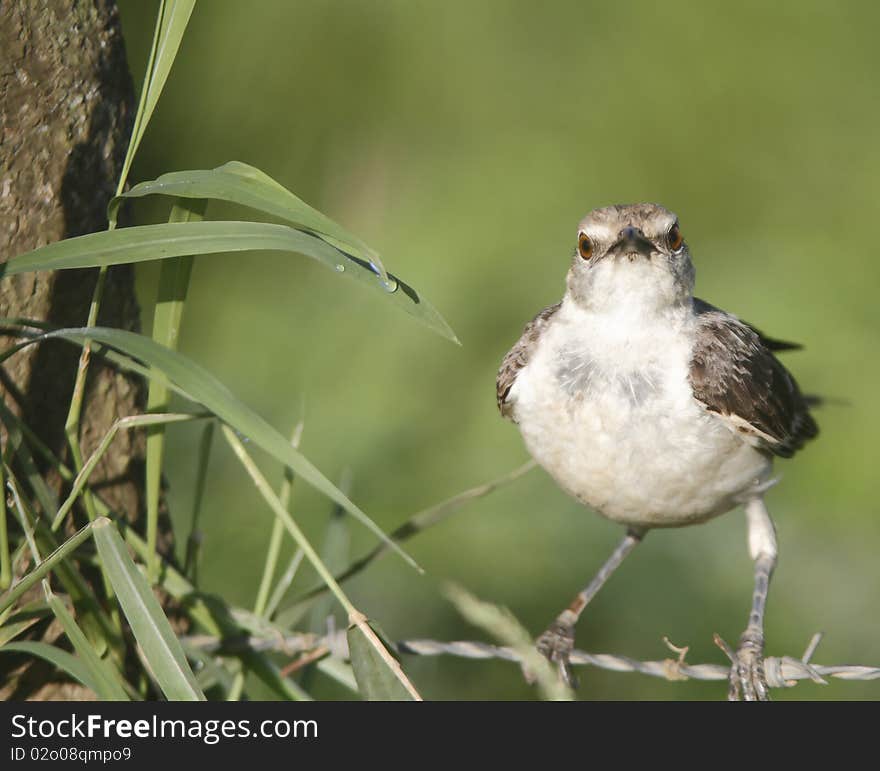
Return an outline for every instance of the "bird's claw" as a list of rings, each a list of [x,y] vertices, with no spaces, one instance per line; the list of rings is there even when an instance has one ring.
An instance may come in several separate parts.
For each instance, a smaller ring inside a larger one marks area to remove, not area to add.
[[[536,642],[536,649],[558,668],[561,679],[571,688],[577,688],[577,681],[570,663],[570,655],[574,647],[575,633],[574,626],[557,619],[546,631],[539,636]]]
[[[770,701],[769,692],[764,670],[763,647],[761,642],[744,636],[736,652],[732,657],[732,663],[729,680],[728,701]]]

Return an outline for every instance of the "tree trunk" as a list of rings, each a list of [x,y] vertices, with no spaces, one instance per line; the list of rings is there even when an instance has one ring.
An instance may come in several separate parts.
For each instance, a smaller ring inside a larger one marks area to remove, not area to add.
[[[68,237],[106,229],[106,205],[114,193],[130,135],[133,114],[133,91],[116,7],[113,0],[0,0],[0,262],[39,246]],[[0,371],[0,396],[67,465],[71,465],[63,433],[80,350],[66,342],[55,341],[30,347],[8,360]],[[84,326],[98,271],[94,269],[17,275],[0,280],[0,316],[45,320],[59,326]],[[87,458],[117,417],[142,412],[145,401],[143,383],[92,358],[81,423],[82,455]],[[144,509],[143,469],[144,441],[141,432],[121,432],[90,479],[116,513],[134,522]],[[110,268],[98,324],[132,330],[140,328],[132,266]],[[5,695],[15,698],[75,698],[76,692],[52,690],[48,671],[30,661],[32,673],[8,679],[15,687]],[[4,690],[4,666],[16,657],[0,656],[0,696]],[[60,492],[62,480],[48,468],[46,478]]]

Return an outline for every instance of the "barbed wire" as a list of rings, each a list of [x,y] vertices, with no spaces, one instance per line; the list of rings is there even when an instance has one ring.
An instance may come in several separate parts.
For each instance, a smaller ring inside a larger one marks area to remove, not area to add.
[[[344,629],[327,634],[295,633],[280,635],[246,635],[223,639],[210,635],[195,635],[183,638],[185,642],[208,653],[238,654],[248,650],[280,653],[291,656],[303,655],[316,650],[341,658],[349,658]],[[660,660],[645,661],[619,655],[592,653],[576,649],[571,653],[570,663],[575,666],[591,666],[611,671],[638,673],[674,682],[687,680],[726,681],[730,675],[730,666],[715,664],[689,664],[684,660],[689,648],[676,646],[664,637],[664,642],[677,657]],[[764,659],[765,678],[770,688],[789,688],[804,679],[827,686],[827,677],[850,681],[868,681],[880,679],[880,667],[857,665],[820,665],[810,661],[824,635],[816,633],[801,658],[769,656]],[[445,655],[476,660],[498,659],[522,665],[522,656],[512,648],[478,641],[459,641],[445,642],[427,639],[412,639],[395,643],[397,652],[404,655],[431,656]],[[716,635],[715,642],[723,650],[729,651],[728,645]]]
[[[642,661],[614,654],[595,654],[576,649],[571,653],[570,664],[577,666],[591,666],[617,672],[634,672],[671,681],[697,680],[712,681],[727,681],[730,675],[731,667],[715,664],[688,664],[685,660],[688,647],[680,648],[663,639],[671,650],[678,654],[677,658],[654,661]],[[880,667],[856,665],[821,665],[811,663],[811,659],[823,635],[817,632],[812,638],[803,656],[799,659],[787,656],[764,658],[765,679],[771,688],[793,687],[798,681],[807,679],[817,683],[827,685],[826,677],[855,681],[880,680]],[[448,655],[472,659],[499,659],[522,665],[521,656],[512,648],[475,641],[461,641],[445,642],[423,639],[397,642],[398,653],[422,656]],[[726,650],[726,644],[716,635],[716,644]]]

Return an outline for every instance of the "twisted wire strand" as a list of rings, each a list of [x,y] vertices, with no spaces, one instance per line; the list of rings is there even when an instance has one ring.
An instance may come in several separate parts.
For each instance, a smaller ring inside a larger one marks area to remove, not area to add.
[[[688,648],[679,648],[666,641],[671,650],[679,655],[677,659],[643,661],[620,655],[573,650],[569,662],[576,666],[592,666],[610,671],[638,673],[671,681],[697,680],[706,681],[723,681],[729,679],[730,667],[718,664],[688,664],[684,658]],[[342,658],[347,658],[348,654],[344,630],[323,635],[296,633],[286,635],[251,635],[222,639],[209,635],[196,635],[184,638],[186,642],[208,653],[240,653],[246,651],[274,651],[293,656],[321,647]],[[880,679],[880,667],[857,665],[828,665],[814,664],[810,660],[821,638],[821,634],[815,634],[801,659],[787,656],[764,658],[764,667],[767,684],[772,688],[794,687],[799,680],[808,680],[827,685],[826,677],[850,681],[867,681]],[[513,648],[477,641],[457,641],[445,642],[428,639],[413,639],[396,643],[397,652],[404,655],[433,656],[447,655],[475,660],[499,659],[522,665],[522,658]],[[723,650],[727,647],[721,640],[715,640]]]
[[[571,665],[592,666],[618,672],[634,672],[672,681],[694,680],[717,681],[728,680],[731,667],[717,664],[687,664],[683,658],[652,661],[643,661],[612,654],[595,654],[575,649],[570,656]],[[815,649],[816,635],[801,660],[790,656],[764,658],[765,675],[768,685],[773,688],[792,687],[800,680],[808,679],[826,685],[825,676],[846,680],[869,680],[880,679],[880,667],[853,665],[822,665],[809,663],[810,656]],[[520,663],[520,656],[510,648],[477,641],[462,641],[444,642],[422,639],[415,639],[397,643],[399,653],[424,656],[450,655],[469,659],[498,659]]]

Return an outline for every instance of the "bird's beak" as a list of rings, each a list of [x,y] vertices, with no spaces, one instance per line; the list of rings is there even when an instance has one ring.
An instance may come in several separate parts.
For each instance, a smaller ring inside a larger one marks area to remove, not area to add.
[[[655,249],[654,245],[646,238],[641,230],[632,226],[628,226],[620,231],[617,242],[615,242],[610,251],[619,256],[628,256],[631,260],[640,255],[649,258]]]

